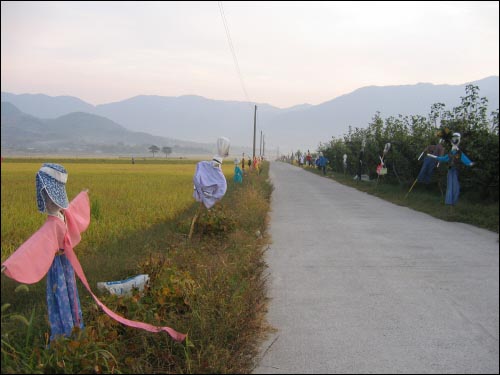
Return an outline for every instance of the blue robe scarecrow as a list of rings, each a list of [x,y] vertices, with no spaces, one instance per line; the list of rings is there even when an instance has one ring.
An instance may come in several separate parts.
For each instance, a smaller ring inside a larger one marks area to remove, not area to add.
[[[460,133],[454,133],[451,140],[452,146],[452,150],[446,155],[440,157],[430,154],[426,154],[436,159],[440,162],[449,163],[447,178],[447,187],[445,199],[445,204],[450,205],[455,205],[458,201],[460,190],[460,186],[458,176],[460,163],[470,167],[475,164],[458,148],[461,136]]]

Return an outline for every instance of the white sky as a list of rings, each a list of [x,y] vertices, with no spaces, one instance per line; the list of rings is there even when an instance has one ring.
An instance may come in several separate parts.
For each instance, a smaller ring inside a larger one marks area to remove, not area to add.
[[[460,84],[499,74],[499,2],[287,2],[221,2],[248,98],[251,102],[266,103],[282,108],[304,103],[319,104],[364,86],[414,84],[421,82],[440,84]],[[71,95],[93,104],[102,104],[122,100],[138,95],[160,95],[165,96],[198,95],[212,99],[247,101],[229,46],[218,2],[25,2],[1,1],[1,90],[14,93],[42,93],[53,96]]]

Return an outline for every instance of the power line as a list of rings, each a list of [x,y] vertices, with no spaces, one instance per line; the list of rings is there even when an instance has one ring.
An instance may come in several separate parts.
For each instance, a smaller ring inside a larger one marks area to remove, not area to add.
[[[235,51],[231,38],[229,31],[222,4],[223,3],[219,1],[218,3],[221,16],[225,30],[228,41],[229,46],[232,54],[236,69],[242,88],[246,99],[249,104],[251,102],[244,84],[243,78],[240,70]]]

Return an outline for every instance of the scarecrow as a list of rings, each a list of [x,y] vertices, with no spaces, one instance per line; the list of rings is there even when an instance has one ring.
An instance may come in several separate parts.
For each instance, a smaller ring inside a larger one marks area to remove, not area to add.
[[[257,175],[260,175],[260,165],[261,161],[259,157],[255,156],[253,158],[253,167],[255,171],[256,169]]]
[[[241,184],[243,180],[243,173],[240,167],[239,166],[239,161],[236,157],[234,161],[235,166],[234,171],[234,176],[233,178],[234,182],[239,183]]]
[[[417,175],[417,180],[425,184],[429,184],[433,173],[435,168],[439,166],[439,162],[433,157],[426,156],[424,160],[423,164],[418,176]],[[444,148],[441,144],[445,141],[441,138],[438,143],[434,145],[429,145],[421,154],[418,159],[418,161],[422,157],[424,153],[429,154],[440,157],[444,155]]]
[[[202,161],[197,164],[195,174],[193,179],[194,185],[194,189],[193,196],[196,201],[200,202],[200,207],[195,215],[193,219],[188,237],[190,239],[193,231],[195,222],[199,215],[203,204],[208,210],[216,204],[225,195],[227,188],[227,183],[224,175],[221,169],[223,158],[228,156],[230,143],[229,139],[225,137],[220,137],[217,141],[218,152],[211,161]]]
[[[386,143],[384,147],[383,154],[382,156],[379,156],[380,162],[377,167],[376,170],[378,176],[377,177],[377,185],[379,180],[380,175],[386,175],[387,173],[387,169],[384,162],[384,159],[389,151],[391,147],[391,145],[390,143]]]
[[[329,162],[329,160],[324,156],[323,152],[319,152],[319,157],[316,162],[318,169],[320,169],[322,171],[323,175],[326,175],[326,166]]]
[[[367,140],[363,139],[361,145],[361,147],[358,158],[357,173],[355,177],[359,183],[361,180],[363,165],[364,153],[365,151],[366,141]]]
[[[139,328],[152,332],[167,331],[176,341],[183,341],[186,335],[179,333],[168,327],[157,327],[145,323],[132,321],[124,318],[110,310],[93,294],[80,264],[73,249],[81,241],[81,233],[86,230],[90,222],[90,204],[87,190],[82,191],[69,203],[65,188],[68,176],[67,172],[63,166],[51,163],[46,163],[38,171],[36,177],[36,194],[38,210],[48,215],[45,224],[16,250],[2,265],[2,270],[9,277],[21,283],[32,284],[38,282],[47,274],[47,284],[46,295],[49,319],[51,330],[50,341],[59,335],[70,336],[74,327],[84,328],[78,292],[75,279],[75,272],[100,307],[111,317],[121,323],[132,327]]]
[[[439,166],[439,162],[434,158],[426,155],[423,162],[421,169],[418,175],[405,197],[406,198],[411,191],[415,185],[417,181],[423,183],[427,185],[429,184],[435,168]],[[435,156],[444,156],[444,148],[442,144],[445,141],[442,137],[436,145],[430,145],[425,148],[420,155],[417,160],[420,160],[424,154],[431,154]]]
[[[309,150],[307,152],[306,159],[306,163],[308,167],[312,166],[312,156]]]
[[[244,153],[242,154],[241,167],[242,171],[246,170],[245,169],[245,155]]]
[[[460,133],[453,133],[451,139],[452,149],[448,154],[441,156],[437,156],[433,154],[427,153],[427,156],[436,159],[440,162],[448,162],[449,164],[447,176],[447,187],[445,199],[445,204],[454,206],[457,203],[460,191],[460,187],[458,177],[460,163],[472,168],[474,164],[459,148],[461,137]]]

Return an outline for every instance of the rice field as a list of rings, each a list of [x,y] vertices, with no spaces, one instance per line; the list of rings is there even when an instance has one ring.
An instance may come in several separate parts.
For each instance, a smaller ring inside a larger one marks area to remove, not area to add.
[[[77,249],[77,254],[90,254],[97,251],[102,251],[102,245],[114,242],[130,233],[147,229],[160,222],[171,220],[194,204],[192,181],[197,160],[181,163],[169,162],[149,164],[113,163],[108,160],[100,164],[99,160],[86,162],[65,160],[62,164],[68,172],[68,181],[66,185],[67,196],[70,201],[83,189],[89,189],[89,196],[91,203],[91,222]],[[1,170],[1,245],[3,261],[44,223],[47,215],[38,213],[36,203],[35,175],[43,163],[39,162],[3,162]],[[232,178],[231,174],[232,166],[228,163],[222,166],[227,178]]]

